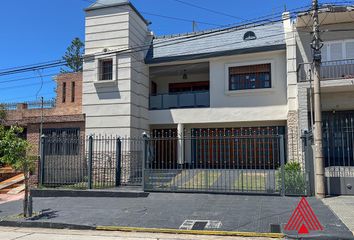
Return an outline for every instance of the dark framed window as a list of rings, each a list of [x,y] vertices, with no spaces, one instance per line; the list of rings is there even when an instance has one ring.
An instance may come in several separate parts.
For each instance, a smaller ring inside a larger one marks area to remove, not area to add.
[[[254,65],[234,67],[229,67],[229,90],[233,91],[234,90],[258,89],[267,88],[271,88],[271,64],[257,64],[259,65]]]
[[[169,93],[177,93],[188,92],[207,91],[209,90],[209,82],[207,81],[204,81],[200,82],[194,82],[176,83],[170,83],[169,86]]]
[[[99,69],[100,67],[100,74],[99,79],[102,80],[113,80],[113,59],[103,59],[105,60],[100,60]]]
[[[66,82],[64,82],[62,86],[62,102],[65,103],[66,101]]]
[[[75,82],[71,82],[71,102],[75,102]]]
[[[80,151],[80,128],[60,128],[56,129],[52,128],[47,129],[43,129],[43,133],[46,137],[45,150],[45,155],[78,155]]]

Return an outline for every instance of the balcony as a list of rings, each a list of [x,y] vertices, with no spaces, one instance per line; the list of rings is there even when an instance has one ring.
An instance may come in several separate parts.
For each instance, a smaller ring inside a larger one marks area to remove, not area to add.
[[[199,92],[191,92],[163,94],[158,94],[150,97],[150,110],[161,110],[165,109],[186,108],[195,108],[210,107],[210,95],[209,91],[201,91]]]
[[[354,79],[354,59],[347,59],[345,60],[327,61],[321,63],[321,70],[320,72],[321,76],[321,80],[331,80],[350,79]],[[305,82],[310,80],[311,78],[311,74],[309,74],[313,71],[311,63],[301,63],[298,68],[297,72],[298,76],[298,82]]]

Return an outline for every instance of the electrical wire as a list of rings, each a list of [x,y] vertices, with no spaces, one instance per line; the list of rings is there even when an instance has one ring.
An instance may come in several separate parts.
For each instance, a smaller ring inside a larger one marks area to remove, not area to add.
[[[44,65],[40,64],[37,65],[35,64],[28,65],[24,68],[11,68],[11,70],[10,71],[0,72],[0,76],[21,73],[28,71],[30,71],[36,69],[41,69],[58,67],[63,66],[67,63],[66,62],[62,60],[56,60],[58,61],[53,60],[55,61],[51,61]],[[252,28],[250,27],[255,27],[263,25],[263,26],[267,25],[264,23],[260,24],[251,26],[248,26],[252,23],[248,23],[250,24],[239,26],[235,26],[224,29],[217,29],[213,31],[203,32],[201,34],[197,34],[189,35],[179,38],[179,40],[183,40],[184,39],[189,40],[193,40],[196,38],[201,38],[206,35],[210,35],[211,34],[220,32],[222,33],[226,31],[234,29],[235,30],[241,30],[246,28],[244,27]],[[151,44],[147,44],[149,45],[137,46],[117,51],[111,51],[106,53],[96,54],[98,56],[107,55],[117,53],[121,53],[136,50],[135,52],[149,50],[143,47],[151,48]],[[182,41],[176,42],[175,38],[170,40],[174,42],[170,45],[178,44]],[[169,46],[165,43],[169,41],[167,40],[161,43],[165,44],[161,47]],[[154,48],[158,48],[159,43],[155,44],[154,43]],[[277,21],[272,21],[274,22],[268,22],[268,24],[274,23]],[[260,22],[265,20],[260,20],[262,21],[257,21]],[[280,21],[284,21],[282,20],[277,20]]]
[[[232,18],[240,20],[246,20],[246,19],[232,15],[218,11],[204,7],[188,2],[187,2],[180,0],[174,0],[174,1],[191,7],[199,9],[216,14]]]

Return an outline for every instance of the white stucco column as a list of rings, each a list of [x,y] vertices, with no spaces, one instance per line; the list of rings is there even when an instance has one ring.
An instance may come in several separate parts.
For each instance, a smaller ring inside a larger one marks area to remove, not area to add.
[[[177,129],[178,140],[177,143],[177,158],[178,164],[183,164],[184,162],[184,125],[180,123],[179,122]]]

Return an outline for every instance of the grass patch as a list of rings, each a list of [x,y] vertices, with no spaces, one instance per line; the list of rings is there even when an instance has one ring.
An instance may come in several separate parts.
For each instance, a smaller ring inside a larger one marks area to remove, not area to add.
[[[239,177],[238,178],[234,184],[234,188],[245,191],[265,191],[266,189],[266,184],[267,180],[265,179],[269,176],[265,173],[259,173],[254,172],[250,173],[240,173]]]

